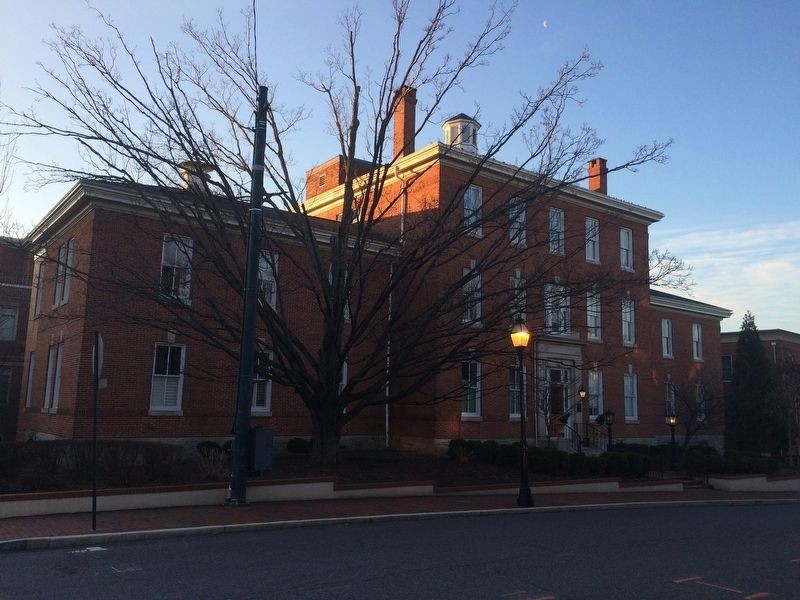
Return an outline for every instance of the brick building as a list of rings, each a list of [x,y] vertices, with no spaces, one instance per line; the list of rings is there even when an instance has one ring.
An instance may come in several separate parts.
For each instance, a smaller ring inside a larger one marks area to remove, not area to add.
[[[17,402],[22,384],[26,331],[28,320],[28,300],[30,296],[31,260],[24,240],[0,237],[0,441],[14,439],[17,420]]]
[[[730,311],[649,288],[648,226],[664,217],[657,211],[609,196],[605,159],[595,158],[588,165],[588,189],[546,180],[536,173],[478,155],[478,122],[461,113],[444,124],[444,141],[415,150],[415,91],[404,89],[395,113],[394,161],[381,180],[385,202],[372,247],[410,255],[432,237],[425,220],[435,214],[443,236],[449,229],[465,232],[425,276],[427,294],[410,299],[412,311],[426,311],[442,295],[458,296],[440,317],[475,340],[476,352],[437,372],[424,386],[388,408],[370,406],[343,430],[347,443],[388,443],[397,448],[440,450],[454,437],[511,440],[518,436],[521,401],[525,401],[535,443],[553,442],[568,449],[596,430],[596,418],[610,410],[615,413],[614,437],[634,441],[665,441],[670,434],[664,416],[683,396],[675,390],[692,390],[679,417],[696,425],[691,435],[718,444],[723,430],[708,400],[720,396],[719,323]],[[136,186],[80,181],[28,236],[37,255],[25,358],[25,380],[20,400],[18,437],[87,437],[91,427],[91,360],[94,331],[102,332],[105,347],[99,428],[101,437],[192,439],[229,437],[235,397],[236,335],[215,330],[219,322],[234,319],[242,302],[226,275],[207,266],[207,248],[225,247],[234,272],[242,255],[242,238],[234,228],[229,239],[214,239],[199,221],[183,217],[167,221],[153,208],[153,196],[196,193],[150,188],[147,203]],[[264,249],[276,258],[266,271],[274,281],[263,292],[285,312],[292,334],[313,342],[319,335],[321,314],[301,276],[308,268],[298,240],[269,212],[265,224],[277,246]],[[309,413],[296,394],[262,376],[254,387],[253,424],[273,427],[278,440],[311,434]],[[343,215],[345,159],[335,157],[307,172],[306,203],[315,235],[331,236]],[[507,338],[508,325],[522,316],[535,334],[520,366]],[[371,163],[358,160],[349,167],[359,176],[355,188],[369,181]],[[368,277],[377,294],[391,267],[381,263]],[[429,352],[446,354],[452,339],[427,341]],[[498,256],[503,260],[487,265],[486,256]],[[387,390],[397,383],[388,375]]]
[[[765,329],[758,332],[763,348],[774,370],[777,391],[786,403],[789,440],[788,448],[789,458],[793,464],[800,465],[800,367],[800,334],[782,329]],[[724,332],[720,334],[721,348],[721,374],[726,398],[731,392],[731,387],[735,365],[739,332]]]
[[[419,244],[412,226],[418,216],[437,210],[450,214],[449,226],[460,220],[464,235],[453,264],[435,273],[443,282],[474,271],[478,289],[464,289],[464,296],[498,297],[494,290],[526,281],[518,313],[526,316],[535,337],[522,368],[523,392],[537,444],[554,437],[560,446],[575,447],[577,439],[587,437],[599,415],[607,410],[616,413],[615,437],[644,442],[668,438],[665,411],[676,410],[685,435],[721,446],[723,429],[719,351],[720,320],[732,314],[726,309],[650,289],[648,226],[664,217],[657,211],[609,196],[606,160],[597,157],[588,163],[587,188],[543,182],[538,174],[477,154],[478,122],[462,113],[443,123],[444,140],[415,150],[415,90],[406,88],[398,93],[393,150],[397,158],[384,182],[386,203],[382,208],[386,229]],[[515,439],[519,418],[519,367],[501,346],[495,355],[489,352],[454,369],[441,372],[432,383],[434,396],[461,387],[463,400],[422,407],[402,404],[392,407],[392,441],[396,446],[426,449],[443,446],[453,437]],[[334,158],[307,172],[307,209],[312,214],[339,220],[343,211],[343,159]],[[480,269],[481,258],[497,246],[498,231],[509,238],[507,268]],[[496,214],[496,221],[482,219],[470,230],[469,223],[475,214]],[[580,388],[589,393],[585,402],[579,399]],[[528,246],[531,252],[517,253],[514,248]],[[479,313],[475,323],[464,320],[469,325],[482,325]],[[512,292],[511,308],[520,298]],[[529,283],[536,278],[541,284],[534,288]]]

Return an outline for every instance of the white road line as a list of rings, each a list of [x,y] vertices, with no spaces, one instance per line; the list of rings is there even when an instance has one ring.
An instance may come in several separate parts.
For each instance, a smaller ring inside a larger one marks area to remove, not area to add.
[[[88,547],[81,549],[69,551],[68,553],[73,554],[78,554],[91,552],[95,552],[106,551],[107,549],[106,547]]]

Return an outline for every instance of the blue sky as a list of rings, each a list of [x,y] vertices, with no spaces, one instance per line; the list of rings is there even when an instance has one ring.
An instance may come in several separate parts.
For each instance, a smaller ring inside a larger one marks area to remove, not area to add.
[[[625,160],[637,145],[656,139],[675,138],[668,163],[609,175],[609,194],[662,211],[667,216],[651,228],[651,247],[667,248],[695,267],[692,297],[734,310],[734,316],[722,323],[723,330],[737,330],[745,309],[754,312],[759,328],[783,328],[800,332],[800,193],[800,3],[791,1],[607,2],[521,0],[504,53],[493,57],[489,66],[469,75],[443,108],[449,113],[470,112],[479,106],[483,126],[502,122],[517,91],[545,84],[563,61],[586,49],[605,66],[599,77],[581,88],[587,102],[572,114],[573,123],[588,122],[607,141],[600,152],[613,164]],[[305,105],[313,112],[291,148],[298,174],[336,153],[335,141],[323,134],[328,114],[322,104],[292,78],[298,70],[315,71],[321,67],[325,47],[337,43],[336,17],[352,2],[308,0],[257,1],[259,66],[268,72],[282,102]],[[80,25],[89,32],[99,32],[96,18],[80,0],[38,0],[33,11],[30,2],[0,1],[0,95],[5,103],[26,107],[31,99],[23,88],[42,78],[35,64],[51,60],[43,40],[51,37],[47,24]],[[215,17],[217,3],[192,0],[119,2],[115,0],[96,0],[93,4],[110,15],[143,51],[151,35],[159,45],[181,40],[179,26],[184,15],[210,25]],[[40,219],[66,188],[52,185],[37,192],[26,189],[26,172],[18,168],[9,200],[15,215],[28,224]],[[366,60],[377,60],[386,48],[386,1],[362,1],[365,16],[362,46]],[[485,15],[485,2],[464,1],[448,42],[457,52],[459,35],[466,35]],[[24,140],[19,149],[24,156],[70,152],[59,144]],[[231,1],[225,12],[227,20],[237,22],[239,5]],[[440,137],[435,125],[423,133],[422,145]],[[416,2],[416,14],[424,13],[426,2]],[[514,162],[513,146],[501,158]]]

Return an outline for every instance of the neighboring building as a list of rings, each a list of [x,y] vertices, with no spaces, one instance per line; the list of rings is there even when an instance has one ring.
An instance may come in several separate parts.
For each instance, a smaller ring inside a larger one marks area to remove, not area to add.
[[[790,437],[788,450],[790,459],[796,466],[800,464],[800,334],[781,329],[767,329],[758,331],[762,346],[779,379],[776,384],[784,398],[787,411],[788,432]],[[725,397],[730,396],[736,359],[739,331],[720,333],[721,349],[721,372]]]
[[[343,431],[347,445],[390,442],[393,447],[441,451],[452,438],[517,440],[522,400],[533,423],[530,438],[541,446],[550,440],[567,449],[597,430],[596,419],[607,411],[615,412],[614,438],[647,443],[669,439],[665,420],[674,388],[700,390],[690,412],[696,439],[719,444],[721,425],[702,402],[720,395],[719,323],[730,311],[649,288],[648,226],[664,217],[660,212],[608,196],[606,162],[600,157],[589,162],[588,189],[560,185],[528,213],[518,199],[538,177],[534,173],[490,159],[470,182],[467,175],[480,163],[476,140],[479,124],[463,113],[444,123],[445,141],[414,150],[414,90],[405,89],[395,114],[395,163],[385,182],[386,212],[381,226],[387,237],[401,235],[407,249],[416,242],[411,224],[427,211],[438,210],[440,198],[463,196],[463,208],[451,216],[466,223],[489,208],[503,215],[502,232],[512,246],[523,247],[538,238],[542,253],[524,264],[510,264],[468,279],[458,327],[480,327],[485,290],[494,289],[510,322],[523,315],[535,335],[523,366],[509,360],[510,351],[487,352],[438,373],[424,390],[425,399],[442,397],[457,389],[461,400],[428,404],[415,396],[388,408],[369,407]],[[229,437],[235,398],[235,349],[212,344],[171,320],[195,310],[200,325],[213,326],[213,310],[239,311],[240,300],[226,282],[209,274],[197,249],[205,234],[185,225],[166,225],[133,186],[80,180],[31,233],[28,241],[36,253],[24,376],[17,438],[88,437],[91,431],[91,357],[95,330],[103,335],[105,354],[102,376],[109,383],[100,393],[100,437],[192,439]],[[273,265],[283,279],[268,289],[289,295],[278,300],[295,336],[314,340],[322,317],[301,285],[290,285],[304,268],[296,241],[277,220],[266,219],[283,257]],[[308,410],[294,393],[263,378],[254,386],[253,424],[273,427],[278,440],[311,434]],[[335,157],[307,173],[307,206],[316,235],[331,236],[342,213],[344,159]],[[472,272],[493,235],[475,228],[446,265],[427,275],[432,288]],[[525,288],[526,274],[534,262],[548,265],[547,280],[535,289]],[[175,312],[132,292],[136,288],[153,290],[174,300]],[[606,273],[613,286],[578,288],[567,282],[600,279]],[[233,255],[242,257],[241,238],[233,234]],[[390,273],[388,267],[369,275],[377,284]],[[353,168],[365,175],[370,164],[360,160]],[[148,190],[151,196],[177,192],[161,188]]]
[[[17,421],[18,403],[22,386],[23,366],[25,351],[26,328],[28,321],[28,305],[31,287],[31,258],[24,240],[0,237],[0,441],[14,439]]]

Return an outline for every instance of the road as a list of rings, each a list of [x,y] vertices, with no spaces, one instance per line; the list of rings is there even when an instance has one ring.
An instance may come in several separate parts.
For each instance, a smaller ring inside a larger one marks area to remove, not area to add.
[[[285,529],[227,535],[174,538],[91,547],[0,553],[0,599],[138,598],[321,599],[491,598],[512,600],[579,599],[713,599],[800,598],[800,505],[687,507],[482,516]]]

